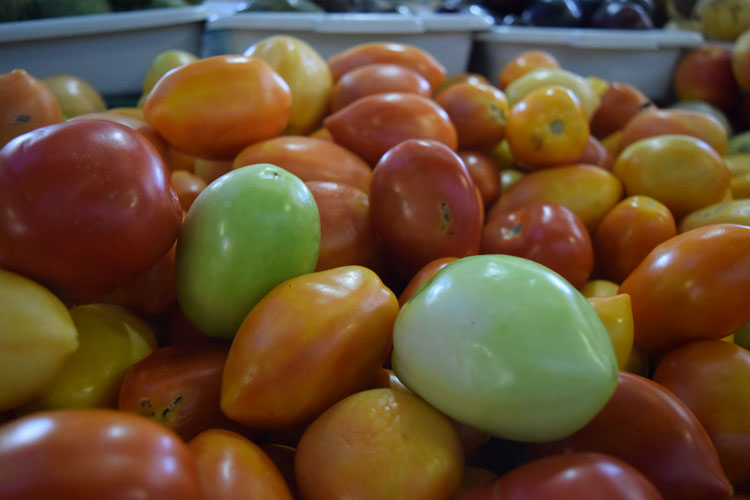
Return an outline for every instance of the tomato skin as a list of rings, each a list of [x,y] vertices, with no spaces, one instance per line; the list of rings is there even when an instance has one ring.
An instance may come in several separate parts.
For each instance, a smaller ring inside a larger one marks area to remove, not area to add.
[[[457,151],[459,155],[464,162],[475,184],[479,190],[485,207],[489,207],[496,201],[500,194],[501,186],[501,177],[499,169],[491,157],[481,152],[468,150]]]
[[[460,257],[477,254],[479,250],[483,215],[473,180],[460,157],[446,146],[436,141],[408,140],[399,144],[388,151],[374,169],[370,197],[373,226],[387,251],[411,274],[434,259],[447,256]]]
[[[427,97],[432,96],[432,89],[429,82],[418,72],[407,67],[394,64],[379,64],[369,64],[351,70],[344,74],[333,87],[330,102],[330,112],[335,112],[358,99],[365,96],[379,93],[394,92],[414,93]]]
[[[692,412],[670,391],[649,379],[628,372],[620,371],[616,390],[601,412],[579,431],[559,441],[528,445],[527,450],[532,458],[565,452],[589,451],[610,454],[630,464],[648,477],[659,490],[666,500],[682,500],[729,499],[732,489],[721,467],[716,451],[705,430]]]
[[[170,184],[169,174],[157,152],[138,132],[119,124],[96,120],[76,120],[37,129],[15,139],[0,151],[0,265],[45,283],[51,283],[73,293],[104,294],[121,282],[134,277],[152,266],[164,256],[175,241],[182,222],[182,212],[177,197]]]
[[[344,266],[329,270],[305,274],[281,283],[267,294],[250,312],[240,327],[230,349],[222,379],[221,407],[225,415],[235,421],[257,428],[279,429],[307,423],[343,397],[369,386],[376,377],[391,348],[393,323],[398,312],[397,299],[373,271],[360,266]]]
[[[423,267],[413,276],[399,296],[398,298],[399,306],[403,306],[419,289],[424,284],[428,281],[440,270],[458,258],[454,257],[441,257],[430,262]]]
[[[455,151],[459,145],[457,132],[446,111],[431,99],[416,94],[402,93],[386,93],[367,96],[359,99],[348,106],[328,116],[324,121],[325,126],[332,136],[335,142],[349,149],[364,159],[371,165],[375,165],[388,150],[403,141],[411,139],[422,139],[440,141]]]
[[[534,460],[512,470],[486,486],[472,490],[461,496],[458,500],[490,500],[502,498],[504,500],[536,500],[543,499],[568,500],[580,500],[584,498],[616,500],[662,500],[662,496],[653,484],[640,472],[624,461],[612,456],[601,453],[578,452],[552,456]]]
[[[750,319],[746,299],[750,292],[750,254],[746,251],[750,245],[750,227],[731,224],[715,224],[697,228],[678,235],[655,247],[620,286],[619,293],[627,293],[631,296],[635,327],[634,344],[649,352],[663,352],[680,344],[699,339],[717,339],[727,336]]]
[[[557,203],[533,203],[510,212],[500,213],[488,221],[484,227],[482,235],[481,253],[492,253],[513,255],[526,258],[544,265],[561,275],[576,288],[580,288],[589,278],[594,265],[593,248],[589,234],[581,219],[569,209]]]
[[[9,500],[24,500],[48,498],[63,500],[88,500],[145,498],[149,499],[176,498],[191,500],[202,500],[196,464],[186,444],[170,431],[139,416],[107,409],[41,411],[12,421],[0,428],[0,497]]]

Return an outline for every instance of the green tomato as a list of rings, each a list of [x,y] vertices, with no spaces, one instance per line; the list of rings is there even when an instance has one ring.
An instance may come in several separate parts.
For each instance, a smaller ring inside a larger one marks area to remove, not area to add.
[[[314,198],[304,182],[289,172],[272,164],[256,164],[230,171],[207,186],[196,199],[187,213],[177,247],[177,293],[179,303],[188,319],[207,335],[232,339],[247,314],[262,297],[282,281],[314,271],[317,261],[320,243],[320,218]]]
[[[559,275],[545,267],[529,260],[507,255],[478,255],[457,260],[442,269],[402,307],[395,322],[392,366],[399,379],[410,389],[450,417],[501,438],[534,442],[559,439],[577,431],[592,419],[610,398],[617,384],[618,370],[615,353],[606,329],[588,300]]]

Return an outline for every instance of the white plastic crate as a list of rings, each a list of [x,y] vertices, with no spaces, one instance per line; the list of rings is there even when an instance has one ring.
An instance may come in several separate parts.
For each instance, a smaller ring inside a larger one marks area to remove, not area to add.
[[[141,91],[143,79],[153,59],[161,52],[172,49],[182,49],[200,56],[202,31],[210,11],[201,5],[192,7],[167,8],[32,20],[0,24],[0,74],[16,69],[23,69],[39,79],[58,74],[73,74],[84,79],[105,96],[135,94]]]
[[[583,76],[596,76],[608,81],[631,83],[657,102],[670,98],[672,75],[675,67],[682,55],[688,50],[703,45],[704,39],[698,32],[674,30],[622,30],[583,28],[574,29],[498,26],[487,32],[476,34],[475,49],[470,70],[484,74],[494,82],[505,64],[521,52],[529,50],[544,50],[555,56],[563,68]]]
[[[213,18],[207,22],[202,55],[207,56],[231,53],[242,53],[249,47],[262,39],[273,35],[282,34],[296,37],[308,43],[324,58],[361,43],[383,41],[411,44],[427,51],[443,64],[450,75],[466,71],[471,53],[474,34],[479,31],[486,31],[492,28],[491,20],[485,16],[470,14],[444,13],[412,15],[393,13],[289,13],[251,12]]]

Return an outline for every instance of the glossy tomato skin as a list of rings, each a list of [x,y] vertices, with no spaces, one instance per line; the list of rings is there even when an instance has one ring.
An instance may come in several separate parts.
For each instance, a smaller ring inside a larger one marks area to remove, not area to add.
[[[415,93],[427,97],[431,97],[432,91],[430,84],[420,73],[405,66],[395,64],[373,63],[353,69],[344,74],[333,87],[330,102],[330,111],[335,112],[361,97],[378,93],[391,92],[398,92]]]
[[[662,496],[653,484],[640,472],[626,462],[610,455],[600,453],[578,452],[547,457],[531,461],[507,473],[489,485],[471,490],[460,497],[459,500],[491,500],[500,498],[504,500],[536,500],[543,499],[568,500],[596,499],[619,500],[662,500]]]
[[[178,498],[188,500],[202,500],[196,463],[185,443],[169,430],[144,418],[128,413],[105,409],[86,409],[82,410],[61,410],[35,413],[5,424],[0,429],[0,497],[10,500],[48,499],[69,500],[87,500],[144,498],[149,499]]]
[[[684,500],[729,499],[732,488],[721,467],[716,451],[705,430],[693,413],[670,391],[649,379],[621,370],[616,390],[602,410],[582,429],[561,440],[540,444],[531,444],[526,448],[531,458],[566,452],[594,452],[610,454],[630,464],[648,477],[659,490],[666,500]]]
[[[37,129],[14,140],[0,151],[0,266],[74,293],[100,294],[108,292],[116,285],[143,272],[164,256],[175,241],[182,222],[182,212],[177,197],[170,184],[169,174],[156,150],[136,131],[119,124],[95,120],[77,120]]]
[[[478,254],[483,220],[483,214],[472,178],[460,157],[446,146],[436,141],[410,140],[401,143],[388,151],[377,165],[373,173],[370,196],[373,225],[385,248],[411,275],[427,263],[439,257],[461,257]]]
[[[495,253],[513,255],[526,258],[544,265],[561,275],[578,289],[588,280],[594,264],[592,243],[588,231],[579,217],[569,209],[557,203],[533,203],[510,212],[498,214],[487,222],[483,229],[481,253]]]
[[[636,345],[649,352],[663,352],[678,345],[692,340],[717,339],[727,336],[750,319],[746,299],[750,293],[750,255],[747,250],[750,245],[750,227],[731,224],[715,224],[697,228],[678,235],[655,247],[620,286],[619,292],[631,295],[634,319],[634,340]]]

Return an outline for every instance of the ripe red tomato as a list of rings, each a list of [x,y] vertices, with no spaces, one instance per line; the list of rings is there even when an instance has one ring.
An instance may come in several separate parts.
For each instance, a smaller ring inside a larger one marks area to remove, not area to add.
[[[467,169],[460,157],[446,146],[436,141],[418,140],[408,140],[399,144],[388,151],[374,169],[370,192],[371,212],[374,230],[381,238],[385,249],[394,259],[394,267],[403,267],[409,277],[429,262],[440,257],[461,257],[478,254],[483,216],[475,186]]]
[[[51,499],[62,500],[90,500],[140,498],[177,498],[185,500],[201,500],[202,496],[196,462],[186,444],[168,429],[138,415],[107,409],[77,409],[39,412],[11,421],[0,428],[0,497],[7,500]]]
[[[592,242],[586,227],[580,218],[571,210],[560,204],[552,202],[538,202],[525,205],[514,211],[499,213],[487,221],[482,234],[481,253],[506,254],[526,258],[546,266],[559,274],[578,289],[588,280],[594,265]]]
[[[182,220],[182,211],[162,159],[148,141],[135,130],[116,123],[98,120],[76,120],[37,129],[13,140],[0,151],[0,266],[75,293],[100,294],[109,292],[114,286],[147,270],[161,259],[175,242]]]

